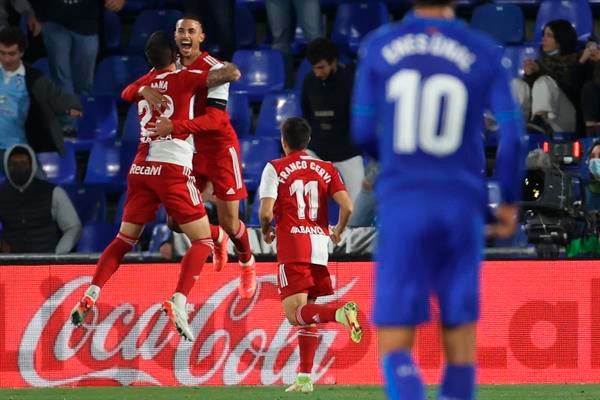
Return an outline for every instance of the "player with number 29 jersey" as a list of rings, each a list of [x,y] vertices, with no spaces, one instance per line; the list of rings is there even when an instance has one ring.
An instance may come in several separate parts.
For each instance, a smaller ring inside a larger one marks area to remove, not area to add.
[[[380,160],[380,173],[376,187],[380,227],[377,257],[377,284],[374,319],[379,326],[416,325],[429,319],[429,295],[436,292],[440,305],[442,322],[452,326],[475,321],[479,311],[478,274],[484,239],[484,218],[487,202],[485,163],[482,135],[484,110],[491,110],[500,125],[500,137],[495,174],[500,187],[503,203],[513,204],[520,198],[523,118],[511,92],[509,75],[502,61],[502,50],[490,39],[457,20],[410,15],[400,24],[387,25],[370,34],[361,45],[352,105],[352,131],[354,142]]]
[[[337,192],[346,189],[339,173],[332,163],[320,160],[309,155],[304,151],[296,151],[285,157],[271,161],[264,167],[259,190],[260,199],[267,197],[276,199],[273,211],[277,226],[276,230],[277,244],[277,256],[278,262],[283,264],[294,263],[307,263],[326,266],[328,261],[329,228],[328,223],[328,198]]]

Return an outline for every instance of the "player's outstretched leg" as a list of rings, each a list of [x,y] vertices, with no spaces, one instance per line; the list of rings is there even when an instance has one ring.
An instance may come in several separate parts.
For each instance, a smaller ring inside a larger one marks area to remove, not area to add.
[[[190,341],[194,341],[194,336],[188,324],[187,297],[195,283],[199,279],[200,273],[207,258],[211,252],[213,243],[211,238],[192,240],[192,244],[181,261],[181,272],[174,295],[163,303],[163,310],[176,327],[179,333],[186,339]]]
[[[99,296],[100,290],[106,282],[117,270],[125,254],[130,251],[137,241],[136,237],[139,236],[142,226],[132,224],[123,223],[120,231],[117,236],[108,246],[104,251],[98,261],[95,273],[91,284],[87,289],[82,298],[73,308],[70,315],[70,319],[73,325],[78,326],[82,325],[87,315],[91,310]],[[125,224],[125,229],[126,233],[122,232]]]
[[[296,310],[296,319],[299,325],[305,325],[315,323],[338,322],[345,326],[350,332],[351,341],[359,343],[362,337],[362,329],[358,321],[358,304],[354,302],[348,302],[341,307],[337,308],[316,304],[307,304],[299,306]]]

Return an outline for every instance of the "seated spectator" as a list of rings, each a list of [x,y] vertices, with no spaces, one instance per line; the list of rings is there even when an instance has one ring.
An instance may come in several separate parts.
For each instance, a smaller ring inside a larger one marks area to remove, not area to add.
[[[309,43],[307,50],[307,58],[312,66],[312,71],[307,74],[304,80],[301,92],[301,100],[303,115],[311,127],[312,135],[309,150],[322,160],[333,162],[335,166],[340,172],[345,183],[349,195],[354,202],[361,189],[364,173],[363,159],[360,152],[353,147],[350,137],[350,103],[354,79],[354,71],[338,62],[338,51],[336,47],[329,39],[319,38]]]
[[[10,26],[9,19],[9,3],[18,14],[27,19],[27,24],[28,28],[32,33],[34,37],[37,37],[41,31],[41,25],[36,17],[35,13],[32,6],[28,0],[0,0],[0,30],[4,29]]]
[[[49,253],[64,254],[72,251],[80,236],[82,227],[78,216],[72,204],[65,191],[59,187],[34,177],[37,166],[33,151],[29,146],[20,144],[9,148],[4,155],[3,163],[5,167],[7,180],[4,184],[0,185],[0,222],[3,228],[0,239],[0,252],[11,253]]]
[[[600,134],[600,49],[594,41],[589,41],[580,59],[580,63],[590,61],[593,67],[593,74],[592,79],[585,83],[582,90],[581,104],[585,123],[586,133],[591,136]]]
[[[76,117],[81,115],[81,105],[77,97],[63,91],[40,71],[22,63],[22,57],[26,47],[26,37],[20,29],[11,27],[0,31],[0,100],[0,158],[6,149],[16,144],[29,144],[36,152],[51,151],[64,152],[64,139],[59,117],[65,115]],[[40,168],[37,177],[44,178],[45,176]]]
[[[590,180],[588,185],[586,187],[586,202],[585,207],[587,211],[600,211],[600,140],[593,143],[588,152],[587,162]]]
[[[579,56],[577,52],[577,34],[571,23],[562,19],[549,21],[544,27],[540,55],[537,60],[528,59],[523,62],[524,75],[523,80],[513,80],[513,88],[522,107],[526,118],[530,118],[529,128],[543,133],[550,134],[555,131],[562,132],[578,132],[578,116],[580,109],[581,86],[584,78],[583,65],[579,63]]]

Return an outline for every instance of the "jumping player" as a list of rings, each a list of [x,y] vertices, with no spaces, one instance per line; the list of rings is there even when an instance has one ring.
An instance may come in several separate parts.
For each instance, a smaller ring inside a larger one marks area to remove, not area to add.
[[[141,130],[140,144],[128,175],[128,186],[121,226],[118,234],[101,255],[91,284],[70,315],[73,325],[80,326],[98,298],[101,289],[108,279],[116,272],[123,257],[134,246],[142,231],[144,224],[153,220],[161,202],[193,243],[182,260],[180,276],[174,295],[163,303],[163,308],[182,336],[191,341],[195,339],[189,327],[186,306],[187,296],[198,277],[205,261],[213,246],[208,219],[192,174],[193,141],[191,133],[167,137],[152,137],[149,128],[159,115],[181,117],[189,115],[193,102],[194,93],[208,84],[216,85],[235,79],[235,70],[225,69],[209,73],[195,70],[176,70],[175,59],[176,52],[168,36],[162,32],[156,32],[149,37],[146,47],[146,57],[154,69],[147,75],[148,85],[159,89],[169,101],[161,111],[153,110],[145,99],[138,102]],[[212,119],[206,115],[205,122],[210,125]],[[224,72],[231,75],[223,78]]]
[[[332,322],[342,323],[350,331],[351,339],[358,344],[363,334],[357,319],[358,305],[354,302],[349,302],[339,308],[315,304],[316,298],[333,294],[332,282],[327,268],[329,239],[338,244],[352,211],[352,203],[340,176],[333,164],[310,156],[306,151],[310,138],[310,128],[305,119],[294,117],[286,120],[281,126],[281,142],[286,157],[270,161],[264,168],[259,189],[260,201],[260,220],[263,238],[268,244],[277,236],[278,288],[287,320],[293,325],[299,326],[298,339],[300,354],[299,373],[294,383],[285,391],[313,392],[311,375],[315,353],[319,340],[317,324]],[[340,205],[338,224],[329,232],[327,201],[330,196]],[[277,228],[271,227],[274,219]]]
[[[239,143],[226,111],[227,98],[207,99],[206,89],[201,89],[196,95],[193,115],[200,117],[211,109],[220,111],[222,124],[221,128],[207,134],[194,135],[196,150],[193,162],[193,171],[198,188],[202,193],[208,181],[212,182],[214,192],[216,199],[218,219],[222,230],[217,226],[211,226],[211,236],[215,243],[215,269],[220,270],[227,261],[227,240],[231,239],[235,247],[241,269],[239,292],[242,297],[251,298],[256,288],[255,275],[255,261],[251,251],[246,226],[239,218],[239,201],[248,197],[243,179]],[[178,67],[208,71],[220,67],[221,63],[200,48],[205,38],[201,20],[197,16],[187,15],[177,22],[175,30],[175,39],[179,52]],[[158,118],[156,126],[157,133],[163,136],[188,132],[203,133],[204,123],[197,119],[190,119],[186,116],[179,118],[172,116]],[[165,100],[161,93],[149,86],[135,83],[125,89],[126,100],[135,101],[141,96],[154,107],[160,107]]]

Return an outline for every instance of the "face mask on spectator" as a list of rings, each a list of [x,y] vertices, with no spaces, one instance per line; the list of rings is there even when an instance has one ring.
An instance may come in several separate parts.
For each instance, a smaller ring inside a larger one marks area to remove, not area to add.
[[[18,186],[22,186],[26,184],[30,177],[32,172],[31,168],[15,167],[10,167],[9,170],[10,176],[14,183]]]
[[[595,177],[600,179],[600,159],[590,159],[588,163],[588,168],[591,174]]]

